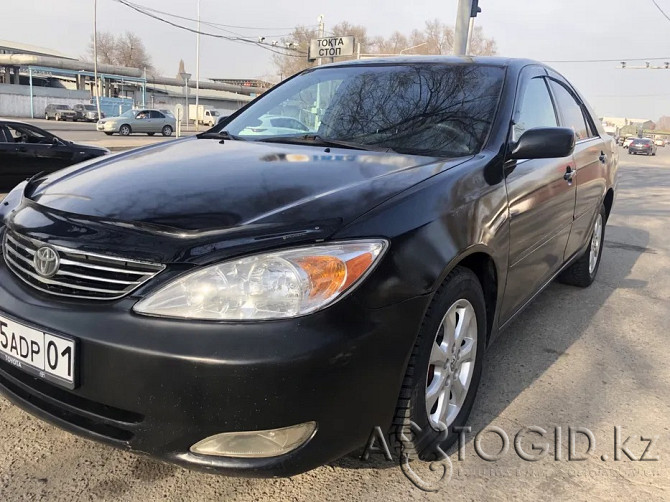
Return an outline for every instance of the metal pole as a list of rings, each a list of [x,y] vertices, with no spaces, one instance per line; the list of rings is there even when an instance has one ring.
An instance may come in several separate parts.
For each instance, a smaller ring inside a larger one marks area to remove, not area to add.
[[[196,111],[196,131],[199,131],[199,91],[200,69],[200,0],[197,0],[197,29],[196,54],[196,95],[195,99]]]
[[[143,94],[142,99],[142,107],[146,107],[146,87],[147,79],[146,70],[146,66],[144,69]]]
[[[474,32],[474,28],[475,18],[471,16],[469,23],[468,35],[467,42],[466,51],[466,55],[469,55],[471,51],[471,45],[472,37]]]
[[[32,68],[32,67],[29,67],[29,81],[30,103],[30,108],[31,118],[34,118],[34,111],[33,90]]]
[[[466,55],[468,42],[468,30],[472,7],[472,0],[459,0],[457,12],[454,41],[454,54],[458,56],[462,56]]]
[[[186,129],[188,132],[189,128],[189,114],[190,116],[189,110],[188,89],[188,78],[185,78],[185,107],[184,114],[186,118]]]
[[[324,15],[323,14],[318,17],[319,25],[319,32],[318,36],[319,38],[323,38],[324,37],[325,29],[324,19]],[[317,63],[319,67],[322,63],[322,59],[323,58],[319,57]]]
[[[100,101],[98,86],[97,63],[98,58],[97,57],[97,0],[94,0],[94,95],[96,99],[96,104],[97,108],[98,118],[100,120],[102,116],[101,114]]]
[[[361,55],[361,44],[359,41],[357,44],[357,55],[356,59],[359,60]]]

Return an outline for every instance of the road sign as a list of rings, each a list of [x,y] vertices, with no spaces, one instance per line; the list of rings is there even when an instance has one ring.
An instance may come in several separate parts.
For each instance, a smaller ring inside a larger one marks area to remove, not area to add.
[[[312,61],[318,58],[331,57],[352,56],[354,53],[355,40],[353,36],[338,37],[334,37],[320,38],[311,40],[309,49],[308,60]]]

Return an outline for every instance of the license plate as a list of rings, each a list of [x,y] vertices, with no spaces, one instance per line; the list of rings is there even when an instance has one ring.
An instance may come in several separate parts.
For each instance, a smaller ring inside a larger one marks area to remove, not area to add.
[[[26,372],[61,386],[71,389],[75,389],[76,347],[75,340],[69,338],[44,332],[27,326],[0,315],[0,356],[8,363]]]

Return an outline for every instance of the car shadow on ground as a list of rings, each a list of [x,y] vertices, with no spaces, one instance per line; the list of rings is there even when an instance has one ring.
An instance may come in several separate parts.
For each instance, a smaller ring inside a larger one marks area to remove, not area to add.
[[[644,252],[649,241],[649,232],[609,224],[606,230],[605,247],[597,281],[586,289],[563,285],[557,282],[550,284],[500,335],[491,345],[485,356],[482,379],[468,424],[472,429],[472,434],[466,435],[466,448],[472,449],[471,443],[476,433],[483,430],[499,417],[510,404],[539,378],[560,358],[568,356],[570,348],[584,333],[592,320],[618,286],[633,289],[644,288],[647,282],[632,280],[628,277],[635,264]],[[363,451],[363,447],[329,465],[347,469],[398,467],[397,461],[390,462],[377,452],[366,461],[360,458]],[[621,248],[620,243],[608,240],[610,235],[618,236],[624,234],[633,244]],[[592,406],[598,410],[598,398],[594,396]],[[457,444],[446,452],[450,455],[456,452]],[[537,425],[532,422],[518,427]]]

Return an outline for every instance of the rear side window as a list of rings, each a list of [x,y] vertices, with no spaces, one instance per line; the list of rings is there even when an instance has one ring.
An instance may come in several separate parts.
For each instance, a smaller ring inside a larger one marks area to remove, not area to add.
[[[575,131],[576,141],[587,139],[590,135],[581,107],[570,92],[561,84],[552,80],[551,85],[562,120],[562,126],[571,128]]]
[[[555,127],[558,125],[554,107],[544,78],[537,77],[530,80],[521,99],[521,104],[519,108],[519,117],[514,125],[513,132],[513,141],[517,141],[524,132],[530,129],[541,127]]]
[[[163,114],[157,111],[151,111],[150,113],[150,117],[152,118],[159,119],[165,118]]]

